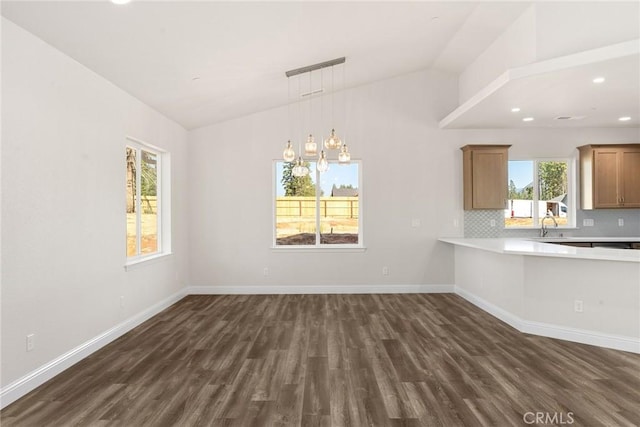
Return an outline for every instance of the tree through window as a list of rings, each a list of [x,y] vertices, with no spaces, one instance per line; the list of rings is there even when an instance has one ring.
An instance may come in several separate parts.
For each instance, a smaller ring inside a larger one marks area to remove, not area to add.
[[[509,177],[507,209],[505,209],[505,227],[539,227],[542,219],[548,215],[553,217],[559,226],[571,226],[575,216],[575,208],[569,184],[570,170],[570,162],[566,160],[510,160],[508,166]]]
[[[130,143],[126,148],[126,208],[127,226],[126,230],[127,242],[126,251],[127,257],[138,257],[157,253],[161,251],[161,215],[162,203],[160,191],[161,175],[161,160],[163,153],[142,145]]]

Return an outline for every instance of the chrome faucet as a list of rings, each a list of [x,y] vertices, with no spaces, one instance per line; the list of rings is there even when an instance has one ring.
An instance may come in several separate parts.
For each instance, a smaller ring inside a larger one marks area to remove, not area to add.
[[[548,211],[541,221],[541,224],[540,237],[546,237],[546,236],[548,232],[547,228],[545,226],[545,221],[547,218],[551,218],[556,228],[558,227],[558,224],[554,216]]]

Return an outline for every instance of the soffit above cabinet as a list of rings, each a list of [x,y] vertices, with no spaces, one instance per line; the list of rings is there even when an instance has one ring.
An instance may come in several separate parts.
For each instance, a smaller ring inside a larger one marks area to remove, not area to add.
[[[640,39],[514,68],[507,71],[440,121],[440,127],[446,129],[513,128],[640,127]],[[599,84],[592,81],[597,77],[604,77],[605,81]],[[621,123],[618,119],[625,116],[632,119]],[[527,117],[532,117],[533,121],[522,121]],[[512,108],[519,108],[518,112],[512,112]]]

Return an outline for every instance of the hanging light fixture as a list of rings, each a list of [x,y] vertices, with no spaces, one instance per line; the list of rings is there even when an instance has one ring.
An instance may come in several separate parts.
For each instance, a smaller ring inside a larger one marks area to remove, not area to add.
[[[298,177],[303,177],[309,174],[309,169],[304,163],[301,157],[298,157],[298,160],[292,170],[292,172],[293,176]]]
[[[338,156],[339,162],[341,164],[346,164],[350,163],[350,154],[348,151],[347,145],[343,144],[341,147],[341,150]]]
[[[309,174],[309,168],[302,156],[309,157],[318,155],[316,168],[320,172],[326,172],[329,168],[329,157],[325,150],[321,150],[318,154],[318,147],[312,132],[309,133],[304,144],[304,151],[302,151],[301,143],[299,143],[299,154],[296,161],[296,155],[290,139],[287,144],[283,152],[283,159],[287,162],[295,162],[292,170],[292,174],[297,177],[302,177]],[[312,96],[316,94],[324,92],[324,87],[314,90],[312,88],[312,72],[316,70],[322,70],[331,66],[331,120],[334,124],[335,109],[334,94],[335,89],[334,84],[334,65],[345,64],[345,58],[343,57],[328,61],[285,72],[287,78],[307,73],[309,74],[309,91],[304,94],[300,93],[300,79],[298,79],[298,89],[299,97]],[[348,164],[350,161],[350,154],[346,145],[337,134],[334,126],[332,126],[329,136],[325,139],[321,138],[320,142],[326,150],[339,150],[338,155],[338,161],[342,164]],[[313,115],[312,104],[313,100],[309,97],[309,128],[312,128]],[[290,88],[289,80],[288,79],[289,91],[289,123],[291,123]],[[323,102],[321,102],[320,110],[321,118],[321,123],[324,112]],[[321,71],[321,86],[324,86],[324,79]],[[300,107],[300,101],[298,98],[298,104]],[[344,90],[344,80],[342,89]]]
[[[306,142],[305,143],[305,155],[308,156],[315,156],[317,153],[317,145],[312,134],[309,134],[309,135]]]
[[[324,142],[325,148],[330,149],[339,149],[342,144],[342,143],[340,139],[336,134],[335,129],[331,129],[330,135]]]
[[[345,141],[343,142],[339,141],[340,148],[340,152],[338,156],[339,162],[342,166],[350,163],[351,158],[346,142],[346,130],[345,132],[344,137]],[[344,92],[344,85],[346,81],[346,70],[343,66],[343,79],[342,77],[343,85],[343,98],[344,104],[343,109],[344,107],[345,118],[346,116],[346,95]],[[346,129],[346,125],[345,128]]]
[[[283,158],[285,162],[293,162],[295,159],[295,153],[292,147],[291,141],[289,140],[285,149],[283,152]]]
[[[328,161],[326,158],[324,150],[322,150],[316,167],[317,167],[318,171],[322,172],[326,172],[328,170],[329,166]]]
[[[317,145],[311,132],[309,135],[305,144],[305,156],[313,156],[317,155]],[[309,102],[309,128],[312,128],[312,116],[313,118],[312,109],[312,105],[313,99],[312,101],[311,95],[315,92],[312,89],[312,70],[309,73],[309,97],[310,95]]]
[[[292,146],[290,138],[283,152],[283,161],[290,163],[295,161],[295,153]],[[288,94],[287,106],[288,108],[288,122],[289,132],[291,135],[291,111],[290,80],[287,76]]]
[[[330,150],[340,149],[342,143],[340,139],[337,135],[334,128],[332,128],[329,136],[324,142],[324,147]],[[335,123],[334,116],[335,105],[334,100],[334,68],[335,67],[331,66],[331,117],[332,123]]]

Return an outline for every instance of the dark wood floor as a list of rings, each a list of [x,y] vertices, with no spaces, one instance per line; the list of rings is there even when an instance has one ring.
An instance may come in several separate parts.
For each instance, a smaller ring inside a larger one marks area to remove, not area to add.
[[[284,295],[262,296],[189,296],[1,411],[2,426],[197,426],[201,425],[362,426],[438,426],[525,425],[524,414],[530,422],[538,411],[549,415],[546,421],[573,421],[576,426],[623,426],[640,424],[640,355],[521,334],[453,294],[409,295]]]

